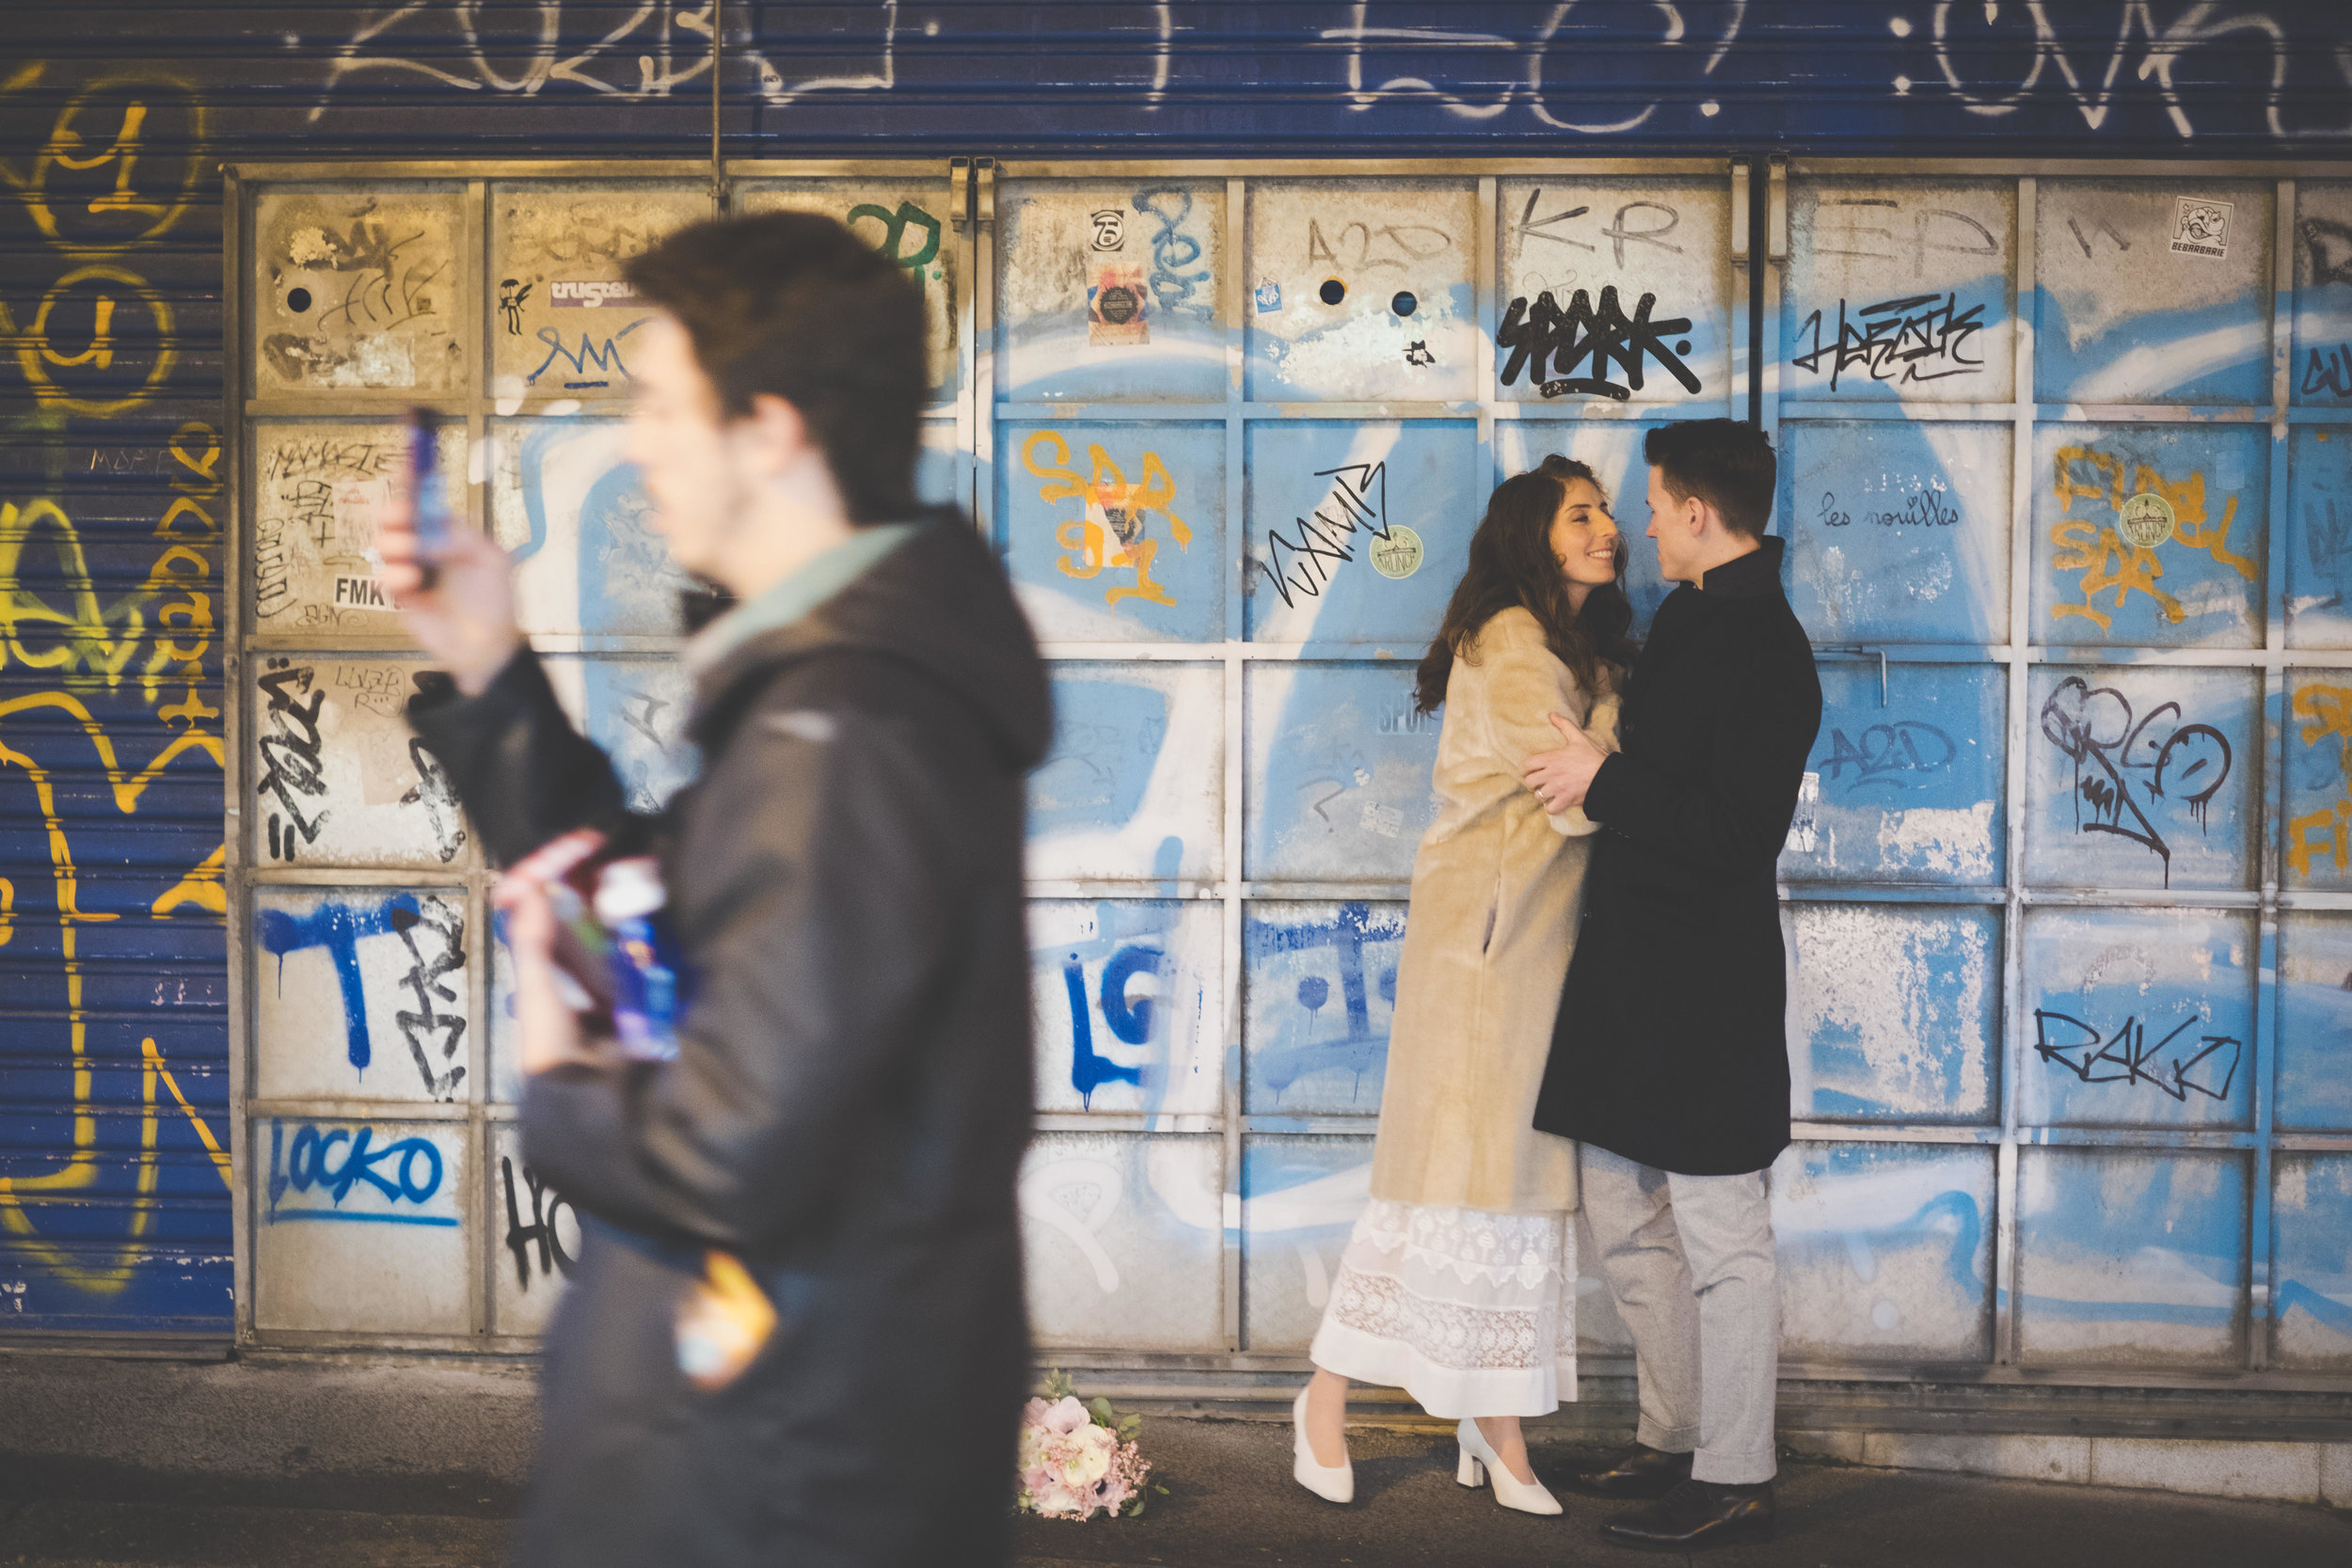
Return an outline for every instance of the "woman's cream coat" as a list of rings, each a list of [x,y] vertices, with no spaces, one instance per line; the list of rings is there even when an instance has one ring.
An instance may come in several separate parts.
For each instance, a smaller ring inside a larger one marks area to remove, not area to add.
[[[1577,1207],[1575,1145],[1531,1127],[1580,914],[1592,823],[1574,808],[1549,816],[1521,781],[1524,761],[1561,743],[1547,716],[1556,712],[1584,727],[1606,749],[1614,750],[1618,699],[1607,693],[1594,704],[1550,650],[1534,614],[1517,607],[1493,616],[1451,669],[1433,785],[1445,805],[1417,851],[1375,1148],[1372,1192],[1384,1200],[1504,1212],[1555,1212]]]

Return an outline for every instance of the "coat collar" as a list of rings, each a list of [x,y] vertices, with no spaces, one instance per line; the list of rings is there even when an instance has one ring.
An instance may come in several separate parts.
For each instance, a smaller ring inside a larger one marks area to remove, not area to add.
[[[699,630],[686,644],[681,657],[690,675],[698,676],[724,662],[728,655],[762,635],[794,624],[844,589],[916,531],[920,525],[910,523],[866,525],[802,564],[763,593],[739,604]]]
[[[1049,691],[1028,625],[1009,589],[1000,562],[968,519],[952,506],[933,509],[906,533],[869,561],[818,602],[782,624],[765,624],[695,673],[695,705],[688,734],[707,751],[716,749],[770,681],[786,666],[846,651],[861,651],[919,669],[954,693],[1001,745],[1008,766],[1024,772],[1043,758],[1052,736]]]
[[[1780,568],[1785,544],[1781,538],[1769,536],[1760,539],[1760,548],[1706,572],[1699,587],[1708,598],[1747,598],[1779,592]]]

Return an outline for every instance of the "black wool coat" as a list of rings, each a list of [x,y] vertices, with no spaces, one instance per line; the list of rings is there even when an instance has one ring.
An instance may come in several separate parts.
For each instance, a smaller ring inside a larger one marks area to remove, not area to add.
[[[1046,675],[999,565],[961,516],[937,517],[803,619],[761,634],[698,676],[691,735],[704,751],[703,776],[657,819],[629,819],[605,755],[573,732],[528,651],[477,698],[427,693],[411,711],[501,864],[581,823],[643,834],[659,852],[693,992],[675,1062],[562,1068],[531,1079],[520,1113],[525,1158],[582,1215],[583,1251],[548,1334],[543,1432],[516,1560],[532,1568],[666,1568],[786,1563],[801,1568],[917,1568],[1007,1561],[1016,1427],[1030,1372],[1014,1182],[1032,1120],[1030,1022],[1023,896],[1023,780],[1051,735]],[[739,1253],[779,1309],[775,1335],[736,1384],[709,1394],[689,1385],[675,1360],[674,1315],[711,1246]]]
[[[1620,752],[1603,763],[1582,806],[1600,825],[1587,875],[1583,911],[1534,1125],[1670,1172],[1695,1175],[1735,1175],[1764,1169],[1789,1142],[1789,1081],[1784,1022],[1786,984],[1775,873],[1820,721],[1821,696],[1808,639],[1779,587],[1782,540],[1766,538],[1762,549],[1708,572],[1701,586],[1677,588],[1661,605],[1624,691]]]

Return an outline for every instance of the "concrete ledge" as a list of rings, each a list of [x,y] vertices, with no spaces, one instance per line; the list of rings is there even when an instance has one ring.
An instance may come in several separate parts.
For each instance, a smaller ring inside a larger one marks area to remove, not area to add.
[[[528,1364],[408,1358],[280,1355],[205,1363],[0,1354],[0,1495],[42,1496],[103,1476],[144,1476],[148,1488],[263,1503],[333,1488],[384,1509],[492,1510],[507,1507],[523,1481],[538,1433],[534,1381]],[[2087,1387],[1841,1389],[1783,1382],[1781,1440],[1791,1453],[1850,1465],[2352,1508],[2352,1427],[2344,1395]],[[1079,1375],[1078,1387],[1150,1412],[1248,1423],[1286,1423],[1298,1374],[1267,1369],[1255,1386],[1216,1386],[1195,1378],[1150,1380],[1107,1369]],[[1529,1426],[1538,1442],[1597,1446],[1628,1440],[1636,1418],[1629,1380],[1586,1378],[1582,1399]],[[1351,1407],[1352,1423],[1364,1429],[1438,1434],[1450,1429],[1392,1390],[1364,1390]]]
[[[2137,1437],[1807,1430],[1783,1432],[1782,1442],[1794,1454],[1881,1467],[1963,1473],[2003,1478],[2352,1508],[2352,1443],[2252,1441],[2234,1439],[2163,1439]]]

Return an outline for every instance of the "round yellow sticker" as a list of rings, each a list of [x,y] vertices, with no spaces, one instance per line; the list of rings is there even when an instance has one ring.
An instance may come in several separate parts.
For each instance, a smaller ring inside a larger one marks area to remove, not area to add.
[[[1413,575],[1422,563],[1424,553],[1422,542],[1415,531],[1401,525],[1391,525],[1386,538],[1375,537],[1370,546],[1370,559],[1375,570],[1386,578],[1400,579]]]
[[[2120,510],[2116,526],[2119,537],[2136,547],[2152,548],[2172,539],[2175,530],[2175,512],[2169,501],[2159,494],[2144,492],[2130,497]]]

